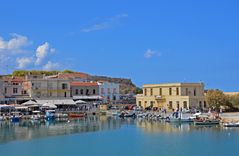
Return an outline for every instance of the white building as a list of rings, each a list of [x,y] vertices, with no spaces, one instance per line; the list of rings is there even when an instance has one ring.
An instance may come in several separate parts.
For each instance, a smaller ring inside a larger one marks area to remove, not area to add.
[[[116,101],[120,99],[119,86],[119,84],[106,82],[99,82],[99,95],[103,97],[103,102],[107,102]]]

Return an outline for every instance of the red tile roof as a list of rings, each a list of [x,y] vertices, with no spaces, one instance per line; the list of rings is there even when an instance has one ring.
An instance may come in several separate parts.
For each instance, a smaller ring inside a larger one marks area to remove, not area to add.
[[[3,77],[3,79],[2,80],[6,82],[6,81],[15,82],[24,82],[25,80],[25,78],[23,77]]]
[[[85,87],[94,86],[98,86],[98,83],[96,82],[71,82],[71,86],[87,86]]]

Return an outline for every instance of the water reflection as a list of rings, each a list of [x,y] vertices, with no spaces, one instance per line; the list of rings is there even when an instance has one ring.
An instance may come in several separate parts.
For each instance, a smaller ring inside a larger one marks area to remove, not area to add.
[[[239,131],[239,128],[225,128],[219,125],[207,126],[196,126],[192,123],[181,123],[183,124],[177,123],[169,123],[161,121],[152,121],[154,120],[149,121],[147,120],[141,119],[136,121],[138,122],[136,123],[137,127],[143,130],[143,132],[148,133],[185,133],[196,131],[200,131],[215,132],[228,131],[226,130],[233,131]]]
[[[6,143],[11,141],[20,140],[26,140],[38,138],[42,138],[50,136],[65,135],[77,133],[81,133],[98,131],[113,130],[119,129],[123,126],[133,126],[145,133],[180,133],[186,133],[194,131],[207,131],[211,132],[230,131],[238,131],[239,128],[231,129],[226,129],[222,127],[218,126],[211,126],[207,127],[203,126],[195,126],[192,124],[184,124],[170,123],[166,123],[162,121],[150,121],[142,119],[133,119],[129,118],[125,119],[121,119],[116,117],[97,116],[90,117],[72,120],[68,121],[69,120],[54,121],[50,122],[46,121],[37,121],[25,120],[18,123],[4,122],[0,122],[0,143]]]
[[[60,121],[37,121],[25,120],[18,123],[4,122],[0,122],[0,143],[5,143],[10,141],[19,140],[25,140],[37,138],[41,138],[50,136],[63,135],[78,133],[88,132],[99,131],[108,130],[119,129],[121,124],[120,123],[121,121],[117,119],[93,116],[91,117],[83,118],[79,119]]]

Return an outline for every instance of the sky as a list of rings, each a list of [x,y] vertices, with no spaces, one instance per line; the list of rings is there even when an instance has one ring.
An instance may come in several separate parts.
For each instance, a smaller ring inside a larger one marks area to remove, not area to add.
[[[144,84],[175,82],[204,82],[206,89],[220,89],[226,91],[239,91],[239,0],[202,0],[198,1],[186,0],[143,0],[139,1],[133,0],[45,0],[38,1],[26,0],[2,0],[0,3],[0,74],[10,73],[14,70],[29,69],[60,70],[68,69],[91,74],[125,78],[130,78],[136,85],[140,87]]]

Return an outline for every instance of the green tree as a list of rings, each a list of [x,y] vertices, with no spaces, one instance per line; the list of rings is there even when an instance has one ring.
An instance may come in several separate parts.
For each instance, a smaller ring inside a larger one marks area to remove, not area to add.
[[[65,74],[70,73],[76,73],[74,71],[70,70],[65,70],[63,71],[61,72],[63,73],[67,73]]]
[[[143,94],[143,92],[142,88],[136,87],[135,94]]]
[[[227,106],[228,104],[228,99],[226,95],[221,91],[219,90],[208,90],[207,94],[206,95],[206,100],[210,107],[220,108],[220,106]]]

